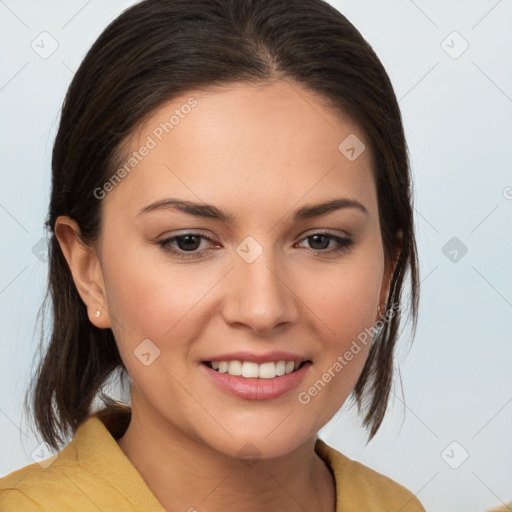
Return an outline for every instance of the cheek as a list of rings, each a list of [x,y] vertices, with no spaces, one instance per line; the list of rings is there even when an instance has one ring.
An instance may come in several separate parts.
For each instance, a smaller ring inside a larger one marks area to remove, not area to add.
[[[302,292],[305,304],[319,317],[316,323],[321,346],[320,355],[317,359],[314,372],[302,388],[302,403],[311,403],[316,410],[320,410],[318,421],[327,421],[341,406],[358,380],[367,358],[370,346],[373,328],[377,318],[377,308],[383,269],[383,256],[379,246],[375,245],[353,254],[343,260],[342,264],[316,273],[314,278],[302,279]]]
[[[107,292],[109,313],[111,313],[114,333],[121,332],[125,336],[128,332],[133,344],[137,339],[154,338],[160,340],[172,331],[175,325],[180,322],[208,290],[209,279],[205,280],[200,272],[194,273],[184,271],[182,266],[162,261],[162,257],[156,258],[148,257],[148,250],[133,248],[124,251],[127,255],[117,260],[113,259],[104,264],[104,279]]]
[[[305,304],[324,324],[327,339],[335,345],[343,345],[347,340],[357,336],[365,328],[373,325],[377,317],[377,309],[383,272],[383,264],[380,257],[364,256],[353,254],[339,265],[324,268],[321,272],[310,273],[306,273],[306,277],[301,277],[299,294]],[[379,255],[378,247],[373,254]]]
[[[330,273],[327,285],[319,287],[318,278],[316,289],[308,285],[309,293],[305,302],[309,302],[320,320],[315,324],[320,327],[319,337],[321,344],[314,367],[314,371],[301,388],[297,398],[304,412],[309,411],[315,418],[315,425],[320,428],[331,419],[344,403],[358,380],[368,356],[373,328],[377,314],[376,310],[382,276],[382,267],[377,258],[356,258],[351,263]]]
[[[176,369],[177,363],[187,357],[190,344],[201,336],[212,313],[210,306],[215,287],[226,272],[225,265],[187,265],[169,261],[155,250],[133,248],[121,251],[127,255],[117,261],[113,258],[105,265],[104,272],[105,285],[108,291],[108,306],[112,321],[112,329],[125,365],[139,370],[138,362],[133,356],[134,352],[144,340],[149,339],[160,349],[159,362]],[[185,370],[180,362],[178,366],[180,372]]]

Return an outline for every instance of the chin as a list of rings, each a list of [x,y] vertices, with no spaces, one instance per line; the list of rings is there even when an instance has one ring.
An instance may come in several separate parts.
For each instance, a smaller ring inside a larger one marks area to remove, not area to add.
[[[261,460],[272,459],[285,456],[293,452],[309,439],[316,437],[318,430],[311,424],[300,426],[296,424],[291,425],[290,420],[294,415],[293,411],[287,419],[287,413],[283,412],[276,421],[272,415],[272,420],[262,421],[260,416],[259,421],[249,421],[230,425],[226,424],[226,430],[234,436],[223,435],[222,439],[216,438],[202,439],[214,449],[230,457],[238,458],[243,461],[247,460],[248,464],[254,460]]]

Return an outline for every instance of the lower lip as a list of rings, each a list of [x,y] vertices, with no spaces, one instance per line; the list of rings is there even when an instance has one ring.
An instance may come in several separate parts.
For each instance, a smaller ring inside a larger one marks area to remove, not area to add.
[[[199,365],[207,372],[207,376],[220,388],[229,394],[249,400],[267,400],[280,397],[298,387],[304,378],[312,363],[308,362],[295,371],[289,374],[271,379],[253,378],[247,378],[238,376],[234,376],[227,373],[220,373],[204,364]]]

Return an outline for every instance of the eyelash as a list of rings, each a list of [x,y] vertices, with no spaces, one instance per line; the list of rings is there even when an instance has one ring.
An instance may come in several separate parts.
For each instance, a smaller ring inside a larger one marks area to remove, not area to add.
[[[169,238],[156,242],[166,253],[170,253],[177,256],[181,259],[192,259],[202,257],[202,252],[197,252],[178,250],[171,245],[172,241],[190,236],[198,237],[213,242],[211,238],[201,234],[192,232],[189,232]],[[338,243],[339,247],[332,249],[325,250],[319,249],[311,249],[316,255],[331,255],[345,252],[353,245],[354,241],[350,238],[345,238],[325,232],[319,232],[308,235],[301,240],[305,240],[315,236],[320,236],[325,237]],[[207,249],[208,252],[213,249]]]

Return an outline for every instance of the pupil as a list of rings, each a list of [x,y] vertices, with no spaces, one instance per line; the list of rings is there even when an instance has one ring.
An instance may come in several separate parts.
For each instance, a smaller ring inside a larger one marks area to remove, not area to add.
[[[311,235],[313,236],[309,237],[313,239],[312,248],[317,249],[324,249],[326,248],[325,243],[323,244],[320,243],[320,245],[324,245],[324,247],[314,247],[315,243],[318,242],[318,239],[324,239],[324,242],[327,241],[327,246],[329,241],[327,237],[323,235]]]
[[[178,244],[181,250],[193,250],[197,249],[198,243],[200,238],[194,235],[184,235],[178,239]],[[196,241],[192,241],[192,247],[189,245],[187,245],[187,240],[189,243],[191,239]],[[185,240],[185,243],[182,242]]]

